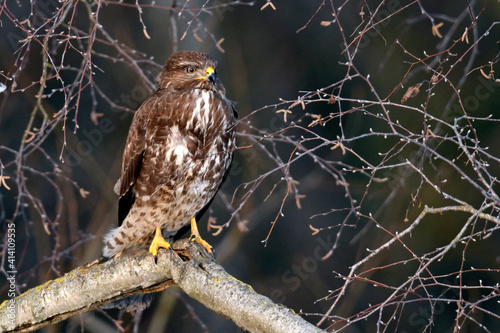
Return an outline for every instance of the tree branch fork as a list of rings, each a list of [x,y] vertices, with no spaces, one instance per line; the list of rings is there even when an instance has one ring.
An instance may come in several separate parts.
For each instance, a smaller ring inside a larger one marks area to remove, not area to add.
[[[157,265],[149,253],[138,256],[125,256],[99,263],[98,262],[79,267],[59,278],[33,288],[13,299],[4,301],[0,306],[0,332],[29,332],[60,321],[138,292],[147,293],[160,291],[174,284],[179,286],[186,294],[200,302],[213,311],[231,320],[240,327],[251,332],[296,333],[322,332],[322,330],[306,321],[287,307],[275,303],[267,297],[257,293],[248,285],[231,276],[196,244],[184,239],[174,243],[175,253],[171,251],[160,251]]]

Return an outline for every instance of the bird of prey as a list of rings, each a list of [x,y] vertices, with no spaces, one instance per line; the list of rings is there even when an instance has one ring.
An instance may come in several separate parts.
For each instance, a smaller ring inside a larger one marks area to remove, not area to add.
[[[119,195],[119,227],[112,230],[105,236],[103,253],[107,258],[128,250],[148,249],[156,260],[159,247],[169,249],[170,245],[164,237],[175,235],[182,227],[191,226],[191,240],[200,243],[210,254],[214,250],[199,234],[196,222],[209,206],[228,174],[232,161],[235,144],[235,124],[237,116],[233,103],[226,98],[224,88],[217,75],[217,62],[210,55],[189,51],[180,51],[171,55],[160,74],[158,87],[155,93],[144,102],[135,114],[129,131],[123,156],[121,176],[114,189]]]

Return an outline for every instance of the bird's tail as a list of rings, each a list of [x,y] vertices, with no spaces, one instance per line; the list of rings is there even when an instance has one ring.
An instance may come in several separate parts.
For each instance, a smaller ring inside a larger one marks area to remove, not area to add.
[[[107,233],[104,238],[103,243],[104,241],[103,254],[104,256],[109,258],[120,252],[127,247],[125,245],[126,241],[124,238],[125,234],[122,232],[120,232],[120,228],[114,228]]]

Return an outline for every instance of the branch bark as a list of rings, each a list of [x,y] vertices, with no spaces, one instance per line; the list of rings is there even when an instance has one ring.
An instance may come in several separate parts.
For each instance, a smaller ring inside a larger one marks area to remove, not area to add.
[[[46,325],[53,324],[75,315],[138,292],[148,293],[162,290],[175,283],[191,297],[197,300],[213,311],[233,321],[240,327],[251,332],[296,333],[321,332],[319,328],[309,323],[284,306],[273,303],[269,298],[257,293],[248,285],[230,275],[212,259],[207,257],[196,245],[186,240],[180,240],[174,244],[176,255],[171,251],[160,251],[157,265],[149,253],[134,257],[130,256],[77,268],[61,277],[31,289],[10,301],[5,301],[0,306],[0,332],[29,332]]]

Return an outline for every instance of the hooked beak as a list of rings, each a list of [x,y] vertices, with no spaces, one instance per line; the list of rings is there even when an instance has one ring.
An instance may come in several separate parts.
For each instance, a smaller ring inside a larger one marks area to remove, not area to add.
[[[201,79],[205,81],[209,81],[213,83],[215,83],[215,82],[217,75],[215,72],[214,68],[210,67],[209,66],[206,70],[206,72],[205,76],[202,76],[195,79]]]

